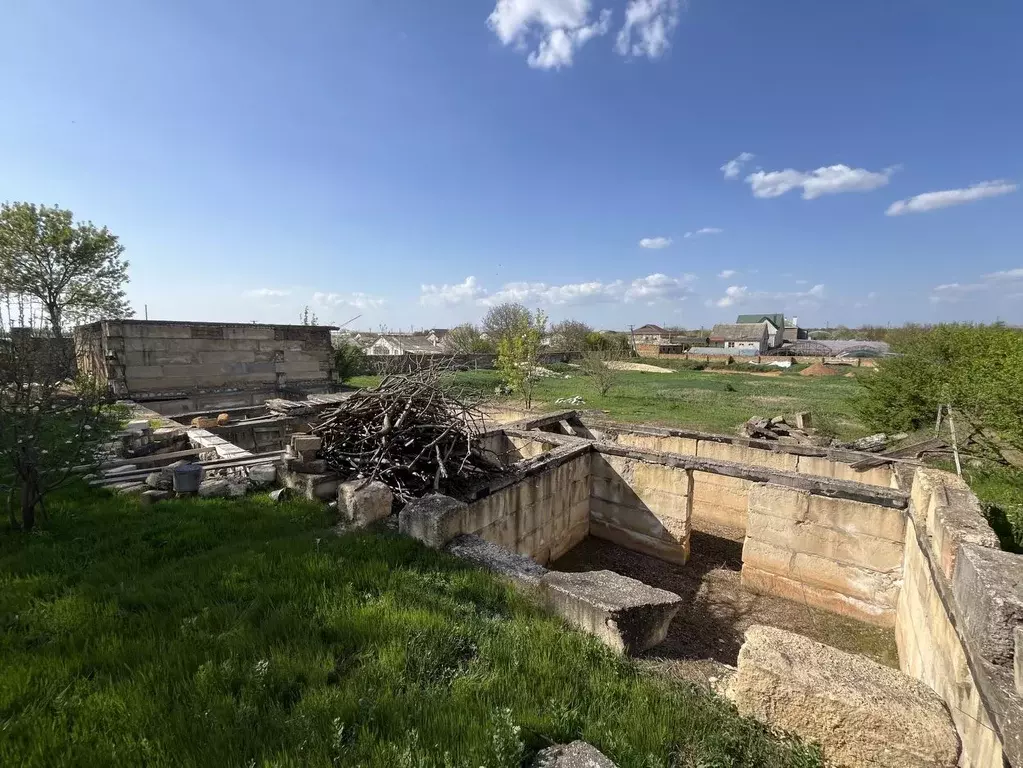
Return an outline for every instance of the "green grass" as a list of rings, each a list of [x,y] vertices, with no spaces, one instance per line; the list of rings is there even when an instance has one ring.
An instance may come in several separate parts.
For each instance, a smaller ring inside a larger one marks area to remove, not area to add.
[[[773,416],[807,410],[827,415],[834,424],[836,435],[842,439],[852,439],[870,433],[854,410],[851,399],[859,390],[857,378],[834,377],[803,377],[793,370],[769,378],[752,374],[682,370],[674,373],[622,372],[616,387],[605,397],[599,396],[590,380],[575,372],[570,379],[550,378],[538,380],[534,395],[534,407],[551,410],[561,407],[554,404],[555,399],[580,395],[586,400],[585,408],[605,410],[612,419],[717,432],[731,433],[753,415]],[[484,393],[492,393],[501,380],[497,370],[480,370],[457,373],[452,378],[456,384]],[[351,381],[352,386],[371,386],[380,380],[375,377],[360,377]]]
[[[657,766],[818,766],[817,752],[777,738],[711,695],[647,676],[588,636],[570,631],[491,576],[402,537],[381,532],[333,537],[323,507],[298,502],[276,505],[260,496],[228,501],[173,501],[145,509],[132,499],[76,489],[49,503],[51,522],[46,530],[29,536],[0,528],[0,765],[19,766],[520,766],[547,743],[582,738],[592,742],[625,768]]]

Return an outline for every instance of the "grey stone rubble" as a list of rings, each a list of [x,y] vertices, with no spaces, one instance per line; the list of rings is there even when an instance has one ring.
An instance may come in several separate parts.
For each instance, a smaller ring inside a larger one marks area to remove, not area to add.
[[[745,642],[740,650],[737,671],[729,680],[726,693],[741,713],[821,744],[827,759],[837,765],[877,768],[956,768],[961,745],[945,703],[932,689],[904,674],[855,654],[845,653],[802,636],[776,628],[756,625],[747,629]]]
[[[533,768],[617,768],[616,764],[593,746],[583,741],[575,741],[568,744],[554,745],[539,752],[533,764]]]

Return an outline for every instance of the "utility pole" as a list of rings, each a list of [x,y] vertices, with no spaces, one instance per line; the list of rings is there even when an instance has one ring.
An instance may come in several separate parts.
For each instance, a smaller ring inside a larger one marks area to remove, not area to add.
[[[636,352],[636,344],[634,330],[634,325],[630,324],[629,328],[630,330],[631,343],[633,352]]]

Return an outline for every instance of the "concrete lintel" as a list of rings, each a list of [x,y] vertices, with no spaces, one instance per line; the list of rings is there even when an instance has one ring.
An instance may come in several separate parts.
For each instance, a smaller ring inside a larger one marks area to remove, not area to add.
[[[863,502],[896,509],[907,509],[909,505],[909,494],[903,491],[849,481],[820,477],[788,471],[730,462],[642,450],[610,443],[594,443],[594,449],[601,454],[620,456],[644,462],[728,476],[755,482],[776,484],[807,491],[817,495]]]

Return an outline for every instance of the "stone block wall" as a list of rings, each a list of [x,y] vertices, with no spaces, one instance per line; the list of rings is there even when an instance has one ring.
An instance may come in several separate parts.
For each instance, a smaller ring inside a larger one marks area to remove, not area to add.
[[[826,497],[804,490],[770,484],[756,484],[750,490],[748,498],[748,527],[743,549],[742,585],[750,591],[778,596],[883,626],[895,626],[895,612],[902,576],[907,511],[847,499]]]
[[[985,521],[976,500],[961,479],[949,473],[918,468],[913,479],[911,514],[907,529],[904,564],[904,583],[897,606],[896,636],[901,669],[934,689],[946,701],[963,743],[963,765],[972,768],[998,768],[1023,765],[1023,698],[1014,677],[1021,649],[1013,639],[1023,625],[1023,556],[1000,551],[998,540]]]
[[[475,534],[492,543],[514,552],[525,555],[542,564],[558,558],[586,538],[590,531],[590,465],[589,446],[577,447],[561,447],[549,453],[549,461],[533,467],[522,476],[506,481],[466,507],[457,524],[457,534]]]
[[[291,389],[307,393],[328,391],[334,382],[333,359],[329,327],[305,326],[174,322],[131,320],[108,320],[80,327],[75,332],[80,368],[95,374],[108,385],[115,395],[140,400],[184,400],[177,413],[207,407],[252,405],[252,398],[239,397],[195,399],[197,393],[208,394],[233,390],[269,393]]]
[[[638,551],[672,562],[685,563],[689,556],[691,474],[688,470],[633,458],[603,454],[595,450],[592,455],[590,512],[590,535],[609,540],[629,549]]]

